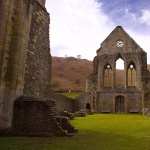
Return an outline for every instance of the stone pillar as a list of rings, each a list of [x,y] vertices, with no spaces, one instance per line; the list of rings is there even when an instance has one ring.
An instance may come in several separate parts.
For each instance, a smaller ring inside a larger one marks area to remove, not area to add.
[[[126,62],[125,65],[123,66],[125,66],[124,70],[125,76],[124,75],[125,79],[125,90],[127,88],[128,84],[128,67]]]
[[[89,83],[88,79],[86,79],[85,88],[85,92],[87,93],[89,88],[89,84],[88,81]]]
[[[3,104],[3,98],[5,86],[5,77],[7,69],[7,66],[9,54],[9,48],[11,40],[11,37],[9,35],[11,34],[12,28],[12,22],[11,18],[13,13],[14,2],[10,0],[1,0],[0,3],[1,3],[0,6],[0,97],[1,107]]]
[[[140,65],[137,61],[136,65],[139,67],[136,67],[136,71],[137,83],[137,87],[140,91],[141,90],[143,89],[142,82],[142,74],[141,63]]]
[[[0,124],[4,127],[5,127],[9,126],[10,122],[9,117],[9,113],[12,108],[9,108],[9,106],[12,106],[12,101],[10,93],[13,91],[10,92],[8,89],[9,82],[7,82],[7,77],[9,58],[10,48],[12,37],[11,37],[13,29],[12,27],[13,23],[12,19],[13,15],[14,4],[14,0],[1,0],[0,3],[1,3],[0,6]],[[9,96],[9,100],[8,98]]]
[[[113,89],[115,88],[115,84],[116,80],[115,82],[116,78],[116,65],[114,61],[112,68],[113,74]]]
[[[1,2],[3,9],[0,9],[0,20],[3,20],[0,22],[0,42],[1,40],[0,52],[0,100],[2,104],[1,107],[1,115],[3,119],[6,128],[11,126],[11,123],[13,111],[13,102],[18,96],[22,95],[23,91],[24,78],[25,60],[26,51],[28,46],[28,41],[30,25],[30,10],[31,12],[30,0],[25,0],[27,1],[21,0],[1,0]],[[0,117],[0,121],[2,121],[1,119]]]
[[[50,18],[48,12],[36,1],[35,0],[33,7],[32,19],[30,29],[30,34],[28,46],[28,50],[27,55],[25,72],[24,83],[24,89],[23,91],[24,95],[32,97],[48,97],[50,94],[51,88],[50,90],[51,82],[51,60],[50,49],[49,30]]]
[[[115,112],[115,99],[116,95],[114,93],[113,97],[112,102],[113,100],[112,111],[114,114]]]
[[[98,74],[97,79],[98,77],[97,82],[98,82],[97,85],[97,91],[99,92],[101,88],[101,77],[102,79],[101,74],[101,66],[99,61],[98,68]]]
[[[125,113],[128,113],[128,104],[129,104],[127,95],[124,95],[125,108]]]

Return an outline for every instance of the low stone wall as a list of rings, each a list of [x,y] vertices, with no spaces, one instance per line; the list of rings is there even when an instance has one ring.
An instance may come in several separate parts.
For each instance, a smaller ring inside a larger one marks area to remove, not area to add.
[[[73,99],[67,97],[61,94],[57,94],[53,93],[53,97],[52,95],[53,98],[56,102],[56,109],[58,113],[60,113],[64,111],[73,112],[75,112],[77,109],[77,101]]]
[[[50,99],[44,98],[37,98],[21,96],[15,101],[14,106],[14,111],[13,115],[12,128],[4,130],[1,132],[0,130],[0,134],[7,135],[26,136],[50,136],[54,135],[63,136],[69,136],[76,132],[76,131],[73,126],[69,123],[68,118],[62,116],[58,116],[56,113],[56,106],[54,101]]]
[[[21,97],[17,100],[15,101],[14,106],[13,121],[12,125],[12,130],[13,134],[18,135],[53,135],[57,131],[55,125],[56,127],[56,123],[53,119],[54,114],[53,109],[55,107],[55,103],[53,101],[49,100],[44,101],[36,98],[28,97]]]
[[[6,127],[6,123],[8,120],[7,121],[5,116],[2,116],[2,114],[0,114],[0,130],[7,128]]]

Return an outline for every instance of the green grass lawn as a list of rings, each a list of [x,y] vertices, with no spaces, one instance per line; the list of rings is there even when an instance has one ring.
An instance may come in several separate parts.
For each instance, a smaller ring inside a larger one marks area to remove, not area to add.
[[[60,93],[63,95],[74,100],[78,98],[79,97],[81,93],[77,92],[69,92],[71,93],[68,92],[66,93]]]
[[[7,138],[1,137],[0,140],[0,150],[150,150],[150,118],[141,116],[139,115],[113,115],[110,114],[106,115],[102,114],[98,115],[91,115],[87,117],[83,118],[76,118],[76,119],[72,121],[72,123],[75,127],[79,129],[79,132],[73,137],[65,137],[43,138],[26,138],[20,137],[22,138],[6,137]]]

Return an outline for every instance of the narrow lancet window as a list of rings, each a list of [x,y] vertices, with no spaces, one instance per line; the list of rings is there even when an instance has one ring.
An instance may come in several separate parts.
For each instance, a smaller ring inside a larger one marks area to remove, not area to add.
[[[112,87],[112,69],[110,65],[108,63],[104,68],[104,87]]]
[[[121,88],[125,87],[125,72],[124,68],[125,70],[124,64],[124,60],[122,58],[118,58],[116,61],[116,71],[115,82],[116,80],[115,84],[116,88]]]
[[[136,85],[136,69],[134,65],[135,64],[130,64],[127,71],[127,75],[128,87],[135,87]]]

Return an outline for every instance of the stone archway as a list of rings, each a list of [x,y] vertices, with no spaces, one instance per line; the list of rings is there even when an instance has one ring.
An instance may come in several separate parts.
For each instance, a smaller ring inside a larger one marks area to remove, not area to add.
[[[91,104],[90,103],[86,103],[86,110],[87,112],[91,112]]]
[[[125,111],[125,100],[124,96],[120,95],[118,96],[116,96],[115,101],[115,112],[120,113],[126,112]]]

